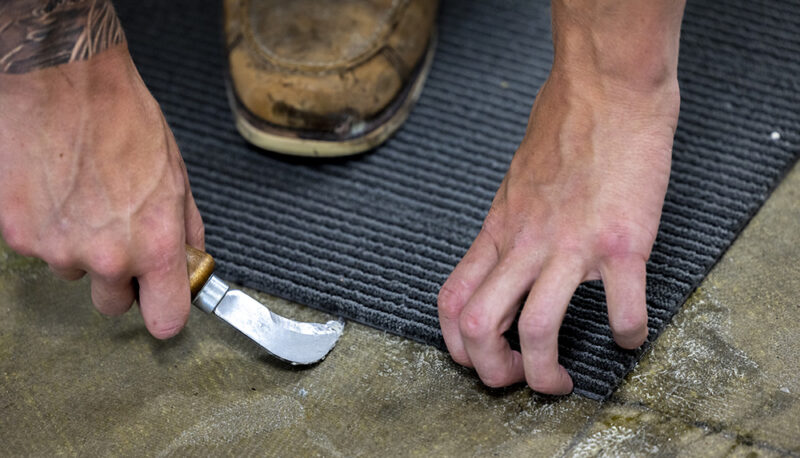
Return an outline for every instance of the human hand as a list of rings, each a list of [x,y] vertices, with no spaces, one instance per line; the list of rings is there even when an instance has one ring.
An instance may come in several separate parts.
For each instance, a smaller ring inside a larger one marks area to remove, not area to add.
[[[615,340],[621,347],[631,349],[640,346],[647,337],[647,316],[645,298],[646,262],[656,235],[670,171],[671,149],[678,116],[679,95],[676,77],[672,74],[646,92],[607,80],[600,81],[589,72],[578,72],[556,65],[535,100],[527,132],[498,191],[479,235],[439,292],[439,315],[445,343],[455,362],[475,369],[486,386],[501,387],[525,380],[533,390],[550,394],[568,394],[573,386],[570,376],[558,362],[558,331],[570,299],[579,283],[602,278],[607,296],[609,319]],[[521,305],[522,310],[518,325],[521,352],[512,350],[503,335],[510,327]]]
[[[174,139],[158,105],[144,85],[123,43],[90,58],[19,74],[0,74],[0,226],[0,231],[10,247],[21,254],[42,258],[58,276],[72,281],[90,274],[92,300],[99,311],[110,316],[127,312],[136,296],[134,279],[138,281],[138,300],[147,329],[157,338],[168,338],[179,332],[189,316],[190,298],[184,243],[204,249],[204,226],[191,194],[185,167]]]

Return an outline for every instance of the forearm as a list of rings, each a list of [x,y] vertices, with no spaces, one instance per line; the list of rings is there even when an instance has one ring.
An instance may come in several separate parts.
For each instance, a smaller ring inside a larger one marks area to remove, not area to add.
[[[578,78],[583,83],[609,85],[640,91],[650,91],[675,82],[677,69],[680,28],[686,0],[552,0],[554,55],[553,72],[569,72],[572,79]]]
[[[125,42],[125,37],[113,6],[109,0],[7,0],[0,8],[0,73],[27,73],[35,70],[82,60],[87,60],[111,47]]]

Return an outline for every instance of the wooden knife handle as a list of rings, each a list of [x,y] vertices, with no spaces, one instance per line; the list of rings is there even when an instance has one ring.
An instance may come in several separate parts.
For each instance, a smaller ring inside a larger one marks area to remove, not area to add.
[[[190,285],[192,300],[196,295],[200,291],[212,274],[214,270],[215,262],[211,256],[203,251],[194,248],[186,244],[185,248]]]

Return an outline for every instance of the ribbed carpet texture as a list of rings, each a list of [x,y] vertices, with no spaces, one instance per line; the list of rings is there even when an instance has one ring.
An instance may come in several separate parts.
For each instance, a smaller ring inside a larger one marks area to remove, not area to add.
[[[217,258],[220,277],[444,349],[437,318],[436,299],[439,288],[474,239],[524,131],[532,102],[552,60],[549,1],[446,0],[440,8],[438,49],[424,93],[405,126],[388,142],[369,154],[338,161],[289,160],[249,146],[236,132],[225,94],[220,4],[214,0],[117,1],[135,63],[167,116],[187,164],[193,190],[207,227],[208,251]],[[681,44],[680,75],[682,106],[674,147],[672,174],[659,233],[648,267],[648,294],[650,341],[654,340],[795,161],[800,149],[800,4],[797,0],[697,0],[688,2]],[[596,399],[607,399],[643,353],[617,348],[610,335],[602,284],[581,285],[571,303],[560,334],[560,359],[574,379],[576,393]]]

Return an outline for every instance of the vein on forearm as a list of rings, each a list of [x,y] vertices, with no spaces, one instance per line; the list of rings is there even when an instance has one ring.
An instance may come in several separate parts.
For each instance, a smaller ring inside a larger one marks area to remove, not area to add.
[[[110,0],[11,0],[0,8],[0,73],[26,73],[39,69],[81,60],[85,60],[113,46],[124,42],[125,38],[121,25]]]

